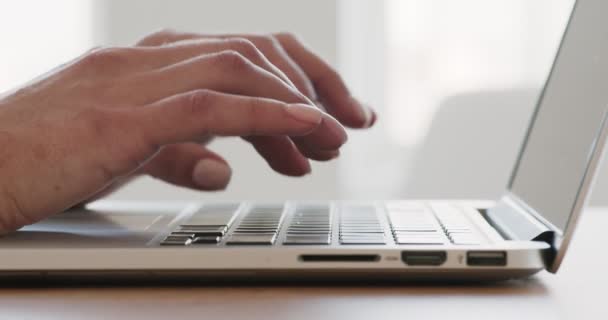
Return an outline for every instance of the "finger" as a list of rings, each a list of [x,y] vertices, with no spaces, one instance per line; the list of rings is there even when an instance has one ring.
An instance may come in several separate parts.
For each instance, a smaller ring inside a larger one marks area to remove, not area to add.
[[[196,142],[203,146],[211,143],[214,139],[214,137],[212,136],[205,136],[203,137],[198,139]]]
[[[291,81],[299,91],[313,101],[319,100],[312,83],[304,71],[300,67],[289,55],[282,46],[280,42],[273,36],[257,35],[249,35],[237,34],[235,35],[216,35],[216,37],[228,39],[232,37],[236,37],[246,39],[250,41],[267,57],[270,62],[281,70]]]
[[[175,46],[175,48],[160,51],[167,56],[163,59],[163,63],[175,62],[199,52],[207,52],[209,48],[218,49],[218,42],[217,37],[234,42],[232,47],[241,53],[247,54],[252,49],[242,39],[250,40],[266,57],[292,80],[298,90],[314,101],[317,97],[312,84],[302,70],[289,56],[274,37],[257,35],[221,35],[211,36],[187,33],[164,32],[142,41],[139,45],[152,45]],[[315,160],[324,161],[336,158],[340,152],[336,150],[322,150],[337,148],[342,141],[329,140],[322,137],[313,137],[313,139],[322,141],[326,144],[320,149],[312,143],[310,138],[294,138],[298,145],[296,150],[294,144],[283,137],[256,137],[249,140],[260,154],[275,171],[288,175],[302,175],[310,172],[310,165],[304,156]],[[335,141],[335,144],[327,145],[327,142],[331,143]],[[344,134],[338,132],[338,137]],[[240,46],[243,46],[242,50],[238,50]],[[264,64],[256,63],[261,66]]]
[[[149,162],[142,169],[143,172],[174,185],[193,189],[209,191],[225,189],[230,181],[232,171],[226,160],[217,154],[196,143],[183,143],[166,146]]]
[[[153,33],[145,37],[136,44],[138,46],[159,46],[183,40],[199,38],[201,35],[194,33],[182,32],[178,32],[174,30],[169,29],[165,29]]]
[[[196,57],[160,69],[138,74],[128,79],[123,87],[125,96],[130,95],[134,104],[144,104],[169,96],[198,89],[206,89],[241,95],[270,98],[290,103],[310,103],[308,99],[291,86],[287,84],[275,75],[254,64],[245,57],[236,51],[229,50]],[[134,96],[133,92],[142,93]]]
[[[233,37],[224,39],[214,38],[202,38],[185,40],[173,42],[160,47],[139,47],[138,58],[144,61],[148,69],[156,69],[168,66],[198,56],[231,50],[237,52],[259,67],[275,75],[289,85],[295,88],[294,84],[290,80],[277,66],[273,65],[261,51],[250,41],[244,38]]]
[[[340,153],[335,153],[347,140],[347,135],[339,122],[329,115],[325,114],[322,121],[317,129],[304,136],[292,137],[292,139],[296,144],[303,155],[313,160],[324,161],[330,160],[336,157]]]
[[[245,138],[247,141],[251,142],[255,149],[267,162],[272,169],[279,173],[290,176],[302,176],[311,172],[310,164],[307,158],[303,156],[291,140],[287,137],[275,136],[271,137],[253,136]]]
[[[245,96],[269,98],[280,101],[296,103],[308,100],[294,89],[288,86],[272,74],[254,65],[249,64],[243,57],[233,52],[227,52],[204,57],[198,57],[190,61],[171,66],[159,72],[154,72],[132,83],[123,87],[131,92],[145,92],[149,95],[132,95],[142,100],[138,104],[154,101],[165,97],[202,88]],[[327,114],[323,113],[323,120],[317,132],[311,133],[310,137],[298,139],[298,144],[307,143],[307,149],[332,150],[339,148],[346,140],[346,133],[340,123]]]
[[[177,32],[170,30],[163,30],[143,39],[137,45],[144,46],[156,46],[174,44],[194,39],[215,39],[219,38],[228,41],[232,40],[237,42],[236,47],[240,46],[239,41],[246,40],[250,41],[274,66],[284,73],[289,80],[294,84],[297,89],[313,101],[318,100],[312,83],[308,78],[306,74],[285,51],[276,38],[272,36],[235,34],[231,35],[209,35]],[[245,48],[246,52],[250,48]]]
[[[228,39],[235,37],[249,40],[267,56],[271,62],[285,72],[289,78],[293,81],[298,89],[312,99],[316,101],[316,95],[308,78],[299,66],[293,61],[274,37],[270,36],[246,35],[217,35],[213,36]],[[346,135],[341,126],[333,118],[329,117],[331,119],[326,119],[321,126],[321,130],[317,132],[312,133],[310,137],[292,139],[297,143],[300,153],[312,159],[317,160],[324,161],[332,159],[339,155],[338,149],[346,140]],[[209,39],[209,36],[187,33],[164,32],[144,41],[144,44],[153,45],[165,44],[173,42],[179,43],[188,39]],[[291,149],[287,148],[287,144],[283,142],[284,150],[275,150],[275,154],[267,153],[262,154],[271,165],[282,161],[279,156],[275,162],[269,158],[285,153],[292,153]],[[328,137],[327,132],[333,132],[333,134]]]
[[[313,107],[300,104],[287,104],[283,102],[269,99],[226,94],[208,90],[198,90],[176,95],[134,110],[136,115],[133,120],[141,128],[147,142],[160,146],[175,143],[192,141],[206,135],[237,136],[275,135],[298,136],[308,134],[319,126],[323,118],[322,112]]]
[[[296,144],[300,153],[307,158],[318,161],[327,161],[332,160],[339,157],[340,153],[339,149],[329,150],[321,150],[311,147],[310,147],[305,144],[297,143],[300,141],[297,141]]]
[[[302,69],[306,73],[325,108],[342,123],[348,126],[356,128],[368,127],[372,121],[373,117],[373,111],[356,100],[350,93],[342,78],[331,66],[318,56],[307,48],[291,34],[277,34],[275,36],[287,53]]]
[[[163,30],[143,39],[138,45],[150,45],[155,46],[188,39],[197,39],[213,37],[228,38],[236,36],[250,40],[268,57],[270,61],[282,70],[301,92],[314,101],[320,100],[324,107],[342,123],[353,128],[368,127],[375,123],[376,116],[372,109],[363,105],[351,96],[344,82],[334,69],[322,59],[308,49],[291,34],[278,34],[274,36],[248,35],[206,35],[178,32],[171,30]]]

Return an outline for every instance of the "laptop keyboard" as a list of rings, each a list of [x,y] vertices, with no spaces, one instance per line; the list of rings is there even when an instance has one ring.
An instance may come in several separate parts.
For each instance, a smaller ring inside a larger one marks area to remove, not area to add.
[[[245,207],[238,204],[212,204],[203,206],[180,223],[178,227],[161,241],[161,245],[184,246],[196,245],[259,246],[283,245],[287,246],[308,245],[382,245],[386,244],[407,245],[480,245],[483,239],[469,221],[460,208],[447,204],[427,204],[411,202],[393,202],[380,209],[374,205],[354,205],[346,204],[333,207],[328,204],[302,204],[293,206],[273,205],[256,205]]]

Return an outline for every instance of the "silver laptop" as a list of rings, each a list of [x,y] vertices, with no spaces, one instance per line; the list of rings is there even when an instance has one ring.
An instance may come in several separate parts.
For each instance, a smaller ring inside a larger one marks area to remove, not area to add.
[[[203,202],[173,203],[97,202],[84,209],[67,212],[30,226],[0,239],[0,276],[94,277],[117,276],[215,278],[273,278],[442,279],[477,280],[527,277],[543,269],[556,273],[564,256],[596,173],[607,132],[606,117],[608,98],[608,30],[605,16],[608,11],[608,2],[601,0],[578,0],[575,6],[552,69],[539,100],[510,181],[502,198],[495,201],[416,201],[402,200],[379,202],[308,202],[260,203],[250,202],[216,203]]]

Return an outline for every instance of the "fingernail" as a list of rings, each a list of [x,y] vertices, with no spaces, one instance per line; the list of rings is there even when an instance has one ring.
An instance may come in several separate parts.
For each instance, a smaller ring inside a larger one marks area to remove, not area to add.
[[[348,135],[344,127],[341,123],[330,116],[327,116],[333,120],[329,121],[328,121],[326,125],[331,129],[332,135],[336,137],[340,141],[340,145],[342,145],[346,143],[348,139]]]
[[[362,120],[363,125],[361,126],[364,128],[371,126],[373,119],[374,118],[372,109],[368,106],[363,104],[357,99],[353,97],[351,97],[351,103],[357,106],[358,117]]]
[[[348,140],[348,135],[346,131],[342,125],[338,126],[336,126],[334,130],[334,134],[339,137],[340,140],[342,145],[346,143]]]
[[[301,163],[301,165],[304,170],[304,175],[309,174],[312,172],[312,168],[310,162],[306,159],[304,159]]]
[[[320,124],[323,116],[321,111],[314,107],[308,105],[302,104],[293,104],[287,107],[287,113],[295,119],[304,122],[314,124]]]
[[[374,112],[372,108],[368,108],[371,110],[372,116],[372,117],[368,125],[368,127],[370,127],[374,125],[376,123],[377,119],[377,115],[375,111]]]
[[[204,189],[213,190],[221,190],[226,188],[230,179],[232,173],[230,167],[226,164],[220,161],[212,159],[205,159],[198,162],[194,168],[192,177],[195,184]]]

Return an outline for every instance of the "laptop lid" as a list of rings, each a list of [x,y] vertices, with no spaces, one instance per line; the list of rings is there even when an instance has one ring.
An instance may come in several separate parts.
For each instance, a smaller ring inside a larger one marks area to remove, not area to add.
[[[524,142],[510,180],[506,196],[499,203],[496,210],[489,210],[490,218],[495,217],[499,221],[513,224],[511,231],[522,238],[546,237],[549,232],[555,250],[547,262],[548,271],[557,271],[575,227],[576,221],[586,201],[601,155],[606,134],[606,116],[608,108],[608,24],[605,19],[608,12],[608,0],[579,0],[575,3],[552,68],[539,99]],[[524,226],[521,219],[509,217],[514,208],[536,217],[536,226]]]

